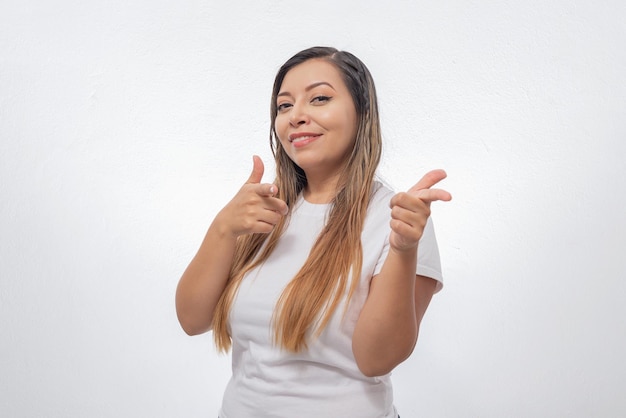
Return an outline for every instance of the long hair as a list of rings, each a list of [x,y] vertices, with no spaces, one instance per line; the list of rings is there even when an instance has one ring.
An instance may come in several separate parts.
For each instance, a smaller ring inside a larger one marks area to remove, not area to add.
[[[334,65],[340,73],[350,93],[355,106],[358,124],[354,148],[348,157],[340,174],[336,195],[332,201],[326,224],[313,246],[305,263],[283,291],[275,308],[273,322],[275,343],[288,351],[297,352],[307,347],[306,340],[307,333],[317,337],[323,330],[345,295],[349,301],[358,283],[362,267],[362,255],[361,234],[368,205],[373,194],[374,176],[380,160],[382,144],[376,92],[373,80],[367,67],[351,53],[328,47],[313,47],[297,53],[280,68],[274,82],[270,111],[271,122],[270,133],[270,143],[276,166],[276,183],[278,187],[278,196],[291,208],[308,182],[304,171],[290,159],[279,141],[274,124],[278,112],[276,100],[285,76],[294,67],[311,59],[322,59]],[[231,341],[227,327],[228,315],[241,281],[246,273],[264,262],[273,251],[289,220],[289,215],[282,218],[270,234],[251,234],[239,237],[227,285],[216,307],[213,322],[214,337],[217,348],[225,352],[231,347]]]

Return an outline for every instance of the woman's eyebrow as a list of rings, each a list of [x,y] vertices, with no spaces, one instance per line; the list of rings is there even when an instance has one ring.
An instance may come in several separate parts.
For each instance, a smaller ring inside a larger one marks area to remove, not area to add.
[[[309,91],[312,89],[321,85],[326,85],[335,90],[333,86],[329,83],[324,81],[319,81],[321,82],[316,82],[311,84],[305,88],[305,91]],[[277,97],[286,96],[292,96],[291,93],[287,92],[281,92],[277,94]]]

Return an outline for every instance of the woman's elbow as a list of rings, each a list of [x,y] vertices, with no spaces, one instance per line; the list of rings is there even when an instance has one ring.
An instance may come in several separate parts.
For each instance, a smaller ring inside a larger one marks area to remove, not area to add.
[[[367,377],[376,377],[383,376],[391,372],[395,366],[391,367],[381,367],[381,365],[362,365],[357,363],[357,365],[362,374]]]
[[[187,335],[192,336],[199,335],[207,332],[212,329],[211,322],[201,321],[201,322],[187,316],[179,312],[178,313],[178,320],[180,325],[183,330]]]
[[[377,377],[386,375],[392,372],[394,368],[404,361],[408,356],[408,355],[403,358],[399,360],[398,359],[394,359],[371,361],[357,361],[357,365],[362,374],[367,377]]]
[[[186,326],[182,324],[181,325],[181,326],[184,332],[189,336],[194,336],[202,334],[210,330],[211,329],[204,329],[197,327]]]
[[[357,366],[363,375],[367,377],[376,377],[385,375],[391,373],[393,369],[403,362],[412,354],[415,345],[414,343],[403,347],[395,347],[394,352],[386,355],[371,356],[355,356]]]

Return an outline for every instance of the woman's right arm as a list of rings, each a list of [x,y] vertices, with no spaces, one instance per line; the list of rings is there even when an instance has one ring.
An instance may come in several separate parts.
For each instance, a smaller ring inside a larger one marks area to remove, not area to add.
[[[269,233],[277,222],[288,212],[287,204],[276,197],[277,186],[270,184],[260,184],[265,169],[259,156],[253,156],[253,174],[234,197],[218,214],[210,226],[200,247],[179,281],[176,293],[176,308],[178,319],[184,331],[190,335],[197,335],[210,330],[215,308],[226,285],[234,255],[237,236],[253,233]]]

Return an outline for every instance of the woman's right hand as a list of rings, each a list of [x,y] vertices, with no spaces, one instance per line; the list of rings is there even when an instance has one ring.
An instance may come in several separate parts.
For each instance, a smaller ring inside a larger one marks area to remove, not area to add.
[[[277,186],[273,184],[261,184],[265,166],[259,156],[254,155],[253,160],[253,169],[249,178],[233,198],[217,215],[213,223],[224,233],[228,233],[234,237],[252,233],[269,233],[282,217],[288,213],[288,208],[285,202],[275,197],[278,192]]]

